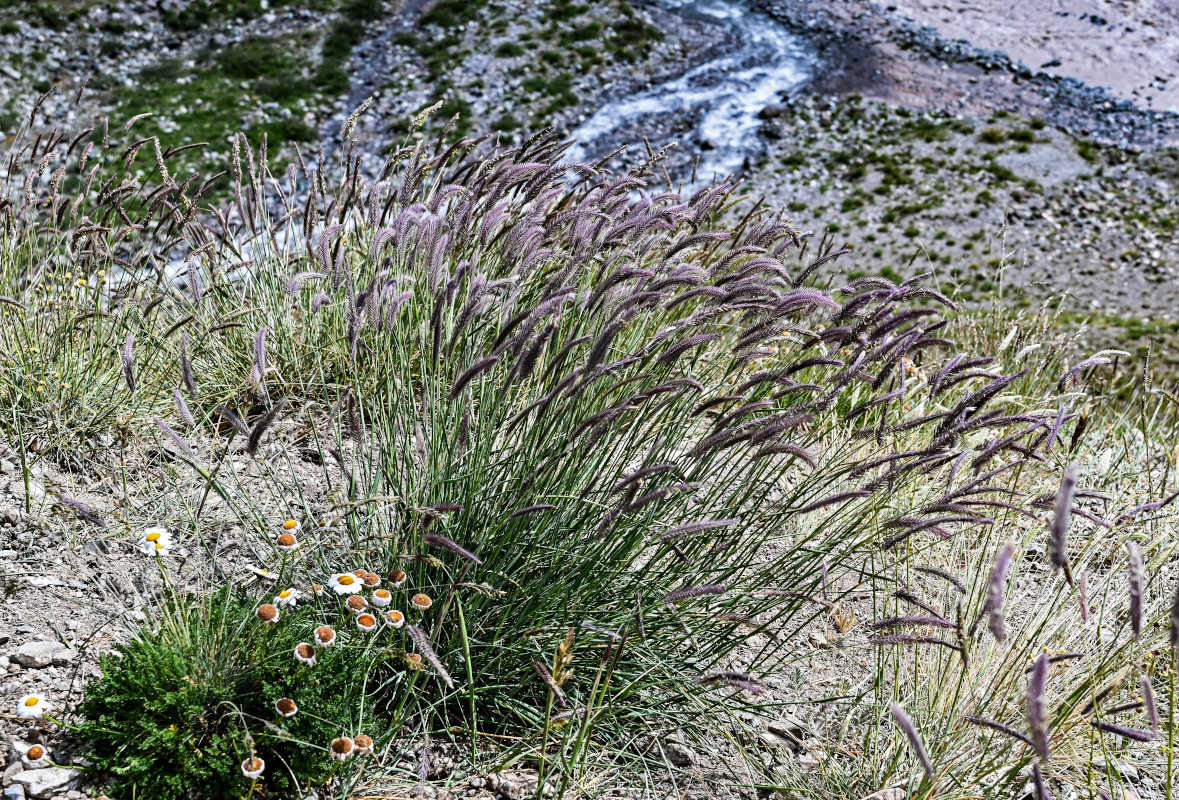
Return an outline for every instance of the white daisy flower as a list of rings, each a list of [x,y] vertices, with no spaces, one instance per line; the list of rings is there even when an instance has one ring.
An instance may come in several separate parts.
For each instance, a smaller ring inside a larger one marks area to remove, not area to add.
[[[340,595],[355,594],[361,591],[364,585],[362,580],[352,573],[347,572],[332,575],[329,579],[327,586]]]
[[[392,588],[400,588],[406,582],[407,576],[405,572],[399,569],[393,569],[388,575],[388,579]]]
[[[406,619],[404,614],[398,610],[388,610],[390,611],[383,612],[382,615],[386,622],[393,628],[401,628],[405,623]]]
[[[372,605],[377,608],[383,608],[389,606],[392,601],[392,595],[387,589],[378,589],[372,593],[371,600]]]
[[[137,543],[142,552],[151,555],[166,555],[173,545],[171,535],[165,528],[153,527],[145,530]]]
[[[248,758],[241,763],[241,769],[244,776],[250,779],[256,779],[261,776],[265,768],[265,763],[262,759],[255,756],[255,757]]]
[[[293,534],[298,532],[301,527],[301,523],[299,521],[292,519],[288,519],[281,525],[284,532]]]
[[[277,537],[276,545],[280,551],[288,552],[296,550],[299,546],[297,538],[291,533],[284,533]]]
[[[46,698],[37,694],[30,694],[20,699],[17,710],[18,717],[25,718],[42,718],[50,709],[50,704]]]
[[[363,734],[357,734],[353,739],[357,755],[372,755],[374,750],[374,742],[370,736]]]
[[[315,649],[308,643],[299,643],[294,650],[294,656],[299,662],[313,666],[317,663],[317,657]]]
[[[371,614],[367,613],[364,613],[357,615],[356,620],[357,627],[363,632],[367,633],[373,631],[377,626],[377,619]]]
[[[276,710],[282,717],[287,718],[294,716],[297,712],[297,704],[289,698],[281,698],[275,702],[275,706]]]
[[[298,598],[298,593],[292,588],[281,590],[273,599],[273,604],[278,607],[292,607],[296,605]]]

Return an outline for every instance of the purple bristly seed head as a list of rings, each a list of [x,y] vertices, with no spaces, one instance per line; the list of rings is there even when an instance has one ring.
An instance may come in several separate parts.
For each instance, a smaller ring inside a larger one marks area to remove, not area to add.
[[[1179,585],[1177,585],[1175,594],[1170,612],[1170,645],[1173,650],[1179,651]]]
[[[1067,539],[1072,503],[1078,472],[1076,466],[1070,466],[1065,471],[1060,488],[1056,497],[1053,517],[1050,529],[1050,554],[1052,563],[1059,569],[1066,569],[1068,565]]]
[[[1039,763],[1033,763],[1032,768],[1032,774],[1034,789],[1035,787],[1036,800],[1055,800],[1043,776],[1041,768]]]
[[[182,394],[179,389],[174,389],[173,392],[179,415],[186,425],[190,428],[197,428],[196,422]]]
[[[1102,731],[1138,742],[1148,742],[1153,740],[1157,737],[1153,732],[1136,728],[1132,728],[1098,720],[1094,720],[1091,724],[1096,728]]]
[[[185,386],[193,400],[199,399],[199,394],[192,365],[189,356],[189,345],[190,337],[186,332],[182,337],[180,361],[182,376]]]
[[[423,543],[428,545],[442,548],[451,551],[476,564],[482,564],[483,560],[473,553],[447,537],[435,534],[426,534],[422,537]]]
[[[1079,578],[1079,589],[1078,593],[1081,619],[1083,623],[1087,622],[1089,613],[1088,594],[1088,571],[1083,571]]]
[[[988,591],[987,608],[989,616],[988,627],[996,641],[1001,643],[1005,640],[1007,633],[1003,611],[1004,601],[1004,590],[1007,574],[1014,551],[1014,547],[1008,543],[1000,552],[996,560],[991,576]]]
[[[553,679],[547,667],[539,661],[533,661],[533,667],[537,674],[552,692],[559,705],[563,708],[567,707],[564,694],[559,685]]]
[[[1160,720],[1157,707],[1157,703],[1150,678],[1144,675],[1141,680],[1143,703],[1151,726],[1151,730],[1156,736],[1160,736]]]
[[[725,671],[704,675],[697,679],[697,683],[703,686],[714,686],[721,685],[744,690],[756,695],[764,693],[765,685],[759,680],[748,674],[734,671]]]
[[[1126,546],[1128,553],[1128,572],[1130,617],[1132,629],[1135,639],[1140,637],[1142,629],[1142,604],[1144,579],[1142,558],[1138,544],[1133,541],[1127,541]]]
[[[1048,670],[1048,656],[1046,652],[1041,652],[1035,663],[1029,683],[1026,699],[1028,721],[1036,751],[1043,763],[1049,763],[1049,739],[1045,716],[1043,695],[1045,690]]]
[[[890,708],[892,716],[908,739],[912,749],[921,763],[929,782],[934,783],[935,775],[932,762],[918,731],[915,725],[902,707],[894,701]]]
[[[976,715],[970,714],[964,714],[963,719],[974,724],[988,728],[1003,733],[1032,747],[1033,743],[1026,735],[1008,725]]]
[[[954,629],[958,626],[953,622],[940,617],[912,616],[890,617],[874,623],[870,626],[874,631],[893,627],[916,626],[929,626],[950,629]]]
[[[429,637],[421,628],[415,625],[406,626],[406,631],[413,640],[418,651],[427,660],[449,688],[454,689],[454,682],[430,644]]]
[[[318,312],[322,307],[330,302],[330,295],[321,292],[314,295],[311,305],[311,309],[313,314]]]
[[[153,422],[159,427],[161,431],[171,439],[187,456],[195,458],[195,454],[192,448],[187,441],[182,438],[175,430],[164,421],[158,418],[153,418]]]
[[[266,368],[265,361],[265,343],[267,331],[265,327],[261,327],[256,334],[254,342],[254,356],[256,369],[260,378],[265,375]]]
[[[723,594],[727,589],[725,585],[718,584],[716,585],[704,585],[682,589],[670,593],[663,598],[663,602],[670,604],[684,600],[710,595]]]
[[[133,351],[135,340],[134,334],[130,334],[126,340],[121,353],[121,360],[123,373],[127,386],[133,394],[137,386],[134,372]]]
[[[685,536],[705,530],[736,525],[741,521],[737,519],[725,519],[721,520],[703,520],[670,529],[660,535],[660,541],[665,543],[672,542]]]

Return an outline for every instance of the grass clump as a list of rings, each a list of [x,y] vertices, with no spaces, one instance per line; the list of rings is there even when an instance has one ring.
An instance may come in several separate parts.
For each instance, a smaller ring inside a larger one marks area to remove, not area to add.
[[[80,720],[95,757],[123,783],[165,798],[206,778],[183,747],[201,741],[228,771],[221,797],[255,793],[240,761],[261,757],[265,786],[336,784],[342,796],[404,795],[407,777],[368,761],[333,762],[324,750],[338,736],[372,735],[394,765],[444,735],[485,772],[526,763],[554,795],[573,796],[607,769],[630,775],[657,768],[646,743],[676,734],[701,754],[749,736],[775,712],[771,679],[810,655],[796,645],[816,619],[850,630],[861,606],[872,662],[861,688],[818,700],[839,707],[823,774],[805,778],[816,796],[862,796],[893,784],[921,797],[952,783],[951,797],[1021,790],[1032,764],[1058,784],[1082,785],[1118,706],[1083,709],[1120,670],[1165,686],[1172,675],[1139,670],[1138,647],[1161,648],[1162,591],[1141,605],[1133,639],[1113,600],[1122,562],[1108,530],[1128,535],[1144,504],[1090,494],[1096,469],[1060,502],[1061,473],[1090,445],[1085,381],[1111,374],[1110,353],[1068,365],[1057,345],[1036,361],[1024,326],[956,346],[950,298],[889,268],[836,285],[823,267],[847,253],[830,237],[811,243],[772,210],[740,204],[726,183],[684,197],[655,189],[656,158],[617,175],[563,163],[566,145],[549,135],[489,153],[472,140],[420,142],[393,150],[372,181],[359,171],[355,140],[345,140],[338,172],[301,165],[283,178],[239,135],[231,199],[201,218],[188,180],[159,152],[159,180],[145,183],[107,163],[116,193],[52,184],[55,201],[0,209],[11,235],[0,250],[4,353],[44,345],[0,372],[0,385],[15,411],[0,426],[28,458],[64,458],[63,431],[145,454],[186,542],[209,552],[208,576],[185,588],[89,689]],[[1016,724],[1028,653],[1075,646],[1093,654],[1087,665],[1062,665],[1044,691],[1044,722],[1068,757],[1051,761],[1017,737],[981,740],[962,714]],[[240,527],[240,544],[278,588],[319,585],[270,626],[257,617],[271,591],[241,595],[242,567],[220,559],[215,529]],[[1010,539],[1015,573],[1034,562],[1045,600],[1029,617],[1004,616],[992,564]],[[771,754],[754,745],[721,754],[747,786],[784,786]],[[1094,624],[1070,634],[1059,609],[1076,602],[1080,585],[1098,586],[1112,644]],[[293,647],[326,624],[341,636],[298,685],[289,681]],[[1158,581],[1175,547],[1155,533],[1140,543]],[[1036,557],[1032,546],[1063,507],[1076,523]],[[126,699],[149,696],[148,673],[166,676],[142,720],[124,713]],[[155,269],[160,253],[116,243],[167,242],[174,275]],[[298,715],[277,720],[274,701],[295,699]],[[152,745],[134,765],[118,761],[146,738]],[[285,516],[301,548],[273,536]],[[4,197],[21,197],[26,183],[11,180]],[[127,514],[146,513],[128,492]]]

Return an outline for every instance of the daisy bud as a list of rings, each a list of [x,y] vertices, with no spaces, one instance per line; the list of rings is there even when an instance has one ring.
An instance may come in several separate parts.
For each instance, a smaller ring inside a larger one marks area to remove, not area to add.
[[[295,657],[299,662],[313,666],[317,663],[317,656],[314,648],[308,643],[300,643],[295,647],[294,652]]]
[[[411,599],[411,604],[413,608],[419,611],[424,611],[430,608],[432,604],[432,599],[427,594],[421,593],[417,593]]]
[[[275,706],[276,710],[282,717],[287,718],[294,716],[297,712],[297,704],[289,698],[282,698],[276,701]]]
[[[407,576],[405,572],[399,569],[393,569],[387,576],[390,583],[393,588],[400,588],[405,583]]]
[[[374,750],[374,742],[368,735],[362,734],[358,734],[353,739],[357,755],[372,755]]]
[[[390,610],[382,613],[382,615],[387,623],[394,628],[401,628],[405,623],[405,616],[400,610]]]
[[[353,754],[355,747],[353,740],[347,737],[338,737],[330,742],[329,751],[332,758],[342,762],[346,760]]]
[[[278,621],[279,617],[279,613],[278,608],[273,604],[267,603],[259,606],[256,613],[259,619],[264,623],[272,624]]]
[[[347,598],[346,605],[351,612],[358,614],[367,610],[368,604],[364,597],[358,595],[352,595]]]
[[[241,769],[244,776],[252,780],[260,777],[264,771],[265,765],[264,761],[260,758],[256,757],[252,757],[245,760],[241,763]]]
[[[383,589],[379,589],[374,591],[371,598],[372,606],[379,608],[383,608],[389,606],[392,601],[392,594],[387,590]]]
[[[336,640],[336,632],[329,626],[323,625],[317,627],[314,632],[314,638],[317,645],[324,648],[332,646]]]
[[[276,545],[280,551],[289,552],[298,548],[299,544],[295,536],[291,533],[283,533],[276,539]]]
[[[357,627],[363,632],[370,632],[376,628],[377,624],[377,620],[372,614],[366,613],[362,613],[356,616]]]

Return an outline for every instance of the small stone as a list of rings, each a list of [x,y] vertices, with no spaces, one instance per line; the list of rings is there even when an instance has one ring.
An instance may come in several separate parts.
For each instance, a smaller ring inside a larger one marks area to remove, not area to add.
[[[81,779],[81,771],[56,767],[49,767],[40,769],[26,770],[14,776],[13,783],[23,785],[28,795],[33,798],[48,798],[76,784]]]
[[[71,649],[59,642],[53,641],[38,641],[24,644],[17,649],[15,656],[15,661],[26,667],[37,669],[43,668],[53,664],[64,665],[69,663],[77,657],[77,651]]]
[[[808,632],[808,640],[815,648],[823,648],[828,646],[828,641],[825,635],[820,631],[816,629],[813,629]]]
[[[26,800],[26,794],[23,786],[17,784],[13,784],[6,787],[3,792],[3,800]]]

